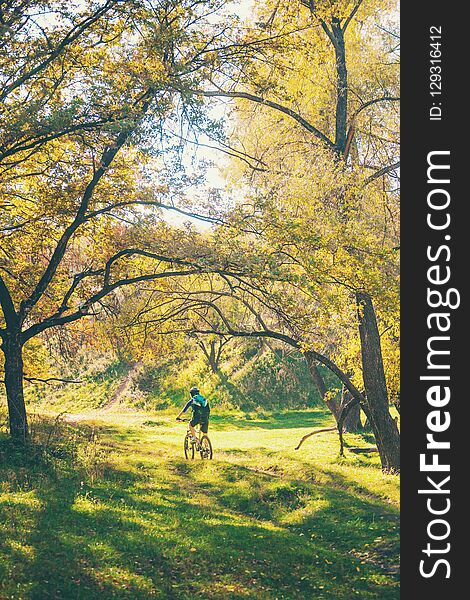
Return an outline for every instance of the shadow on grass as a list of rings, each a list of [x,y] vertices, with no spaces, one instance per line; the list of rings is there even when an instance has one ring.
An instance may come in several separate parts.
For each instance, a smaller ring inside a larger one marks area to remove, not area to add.
[[[381,565],[361,561],[352,550],[373,543],[377,536],[392,535],[397,515],[384,502],[360,496],[357,491],[310,483],[273,479],[250,471],[241,466],[222,463],[189,463],[179,460],[157,465],[151,475],[110,466],[99,481],[92,485],[85,483],[66,465],[61,469],[40,458],[35,461],[5,445],[1,450],[0,475],[4,482],[1,511],[3,527],[0,534],[1,572],[0,597],[25,600],[113,598],[139,599],[150,598],[180,599],[199,598],[229,599],[264,598],[346,600],[355,597],[365,600],[397,600],[398,592],[395,578],[385,575]],[[285,518],[298,511],[299,519],[290,522]],[[338,479],[337,485],[348,484]]]

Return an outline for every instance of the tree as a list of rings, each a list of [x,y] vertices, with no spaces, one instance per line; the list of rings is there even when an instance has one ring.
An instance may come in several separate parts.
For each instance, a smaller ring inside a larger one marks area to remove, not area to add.
[[[297,32],[280,42],[264,48],[264,63],[241,68],[239,76],[226,80],[213,78],[213,87],[199,90],[204,97],[236,100],[240,127],[235,127],[232,142],[239,140],[248,154],[263,162],[263,169],[246,170],[251,185],[257,184],[259,193],[235,212],[232,223],[260,239],[265,251],[284,257],[283,268],[290,262],[290,281],[314,299],[310,319],[318,312],[323,312],[322,318],[310,322],[332,321],[340,313],[359,326],[354,338],[360,346],[360,374],[365,390],[365,399],[385,470],[399,470],[399,433],[388,409],[387,385],[371,385],[376,378],[385,381],[381,341],[377,323],[379,319],[385,331],[397,330],[395,321],[397,294],[396,228],[397,198],[395,184],[398,168],[396,123],[397,73],[394,56],[385,31],[382,40],[370,39],[376,8],[388,9],[383,3],[339,2],[300,2],[308,11],[290,3],[267,3],[265,9],[270,18],[259,21],[280,32],[292,16],[297,20]],[[337,360],[342,361],[340,348],[349,346],[339,328],[328,325],[321,336],[334,342],[331,349]],[[289,321],[305,306],[304,296],[289,313]],[[286,300],[275,300],[285,312]],[[376,413],[375,409],[384,405],[387,413]]]
[[[200,337],[195,335],[196,342],[198,346],[202,351],[213,373],[218,375],[219,371],[219,365],[223,349],[230,340],[230,338],[216,337]]]
[[[187,90],[203,80],[209,53],[226,44],[226,26],[212,25],[206,17],[224,3],[177,0],[149,2],[110,0],[67,5],[55,0],[40,3],[27,1],[1,4],[2,128],[0,132],[0,166],[2,182],[0,206],[2,241],[0,263],[0,327],[11,435],[21,441],[27,437],[28,429],[23,389],[25,344],[51,328],[62,326],[92,314],[111,293],[140,282],[198,273],[208,268],[181,257],[175,244],[149,242],[144,236],[158,220],[157,208],[179,209],[166,201],[169,186],[157,186],[145,169],[159,148],[142,142],[158,135],[160,150],[165,147],[164,124],[180,118],[177,110],[192,111],[192,118],[203,120],[198,104]],[[160,253],[163,247],[174,254]],[[117,220],[121,228],[110,225]]]

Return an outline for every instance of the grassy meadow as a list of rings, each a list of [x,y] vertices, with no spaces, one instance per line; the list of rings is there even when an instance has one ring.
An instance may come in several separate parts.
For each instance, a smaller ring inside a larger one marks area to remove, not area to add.
[[[0,439],[0,598],[21,600],[118,598],[132,600],[152,598],[270,599],[387,600],[398,599],[398,478],[381,473],[377,453],[355,455],[347,450],[344,458],[338,457],[338,439],[333,431],[307,439],[299,451],[294,449],[301,437],[313,428],[332,426],[331,416],[319,408],[296,411],[253,413],[213,411],[210,433],[215,455],[212,462],[185,461],[183,452],[184,424],[174,422],[175,411],[141,412],[118,405],[111,408],[58,417],[51,415],[32,418],[35,444],[27,455],[12,446],[5,433]],[[367,436],[346,435],[349,446],[370,446]]]

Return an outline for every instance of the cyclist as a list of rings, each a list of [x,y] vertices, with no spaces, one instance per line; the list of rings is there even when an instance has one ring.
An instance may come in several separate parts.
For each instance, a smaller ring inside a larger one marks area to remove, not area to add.
[[[180,412],[176,418],[176,420],[180,420],[181,417],[191,406],[192,410],[192,417],[189,423],[189,427],[192,437],[192,442],[197,442],[197,434],[195,427],[199,424],[202,433],[207,434],[210,414],[210,407],[207,399],[202,396],[199,389],[195,386],[190,389],[190,398],[189,400]]]

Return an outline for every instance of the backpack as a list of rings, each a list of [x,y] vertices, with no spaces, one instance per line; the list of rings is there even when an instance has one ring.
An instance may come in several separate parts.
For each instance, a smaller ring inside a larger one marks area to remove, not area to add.
[[[192,397],[192,401],[193,407],[205,409],[208,408],[208,401],[200,394],[198,394]]]

